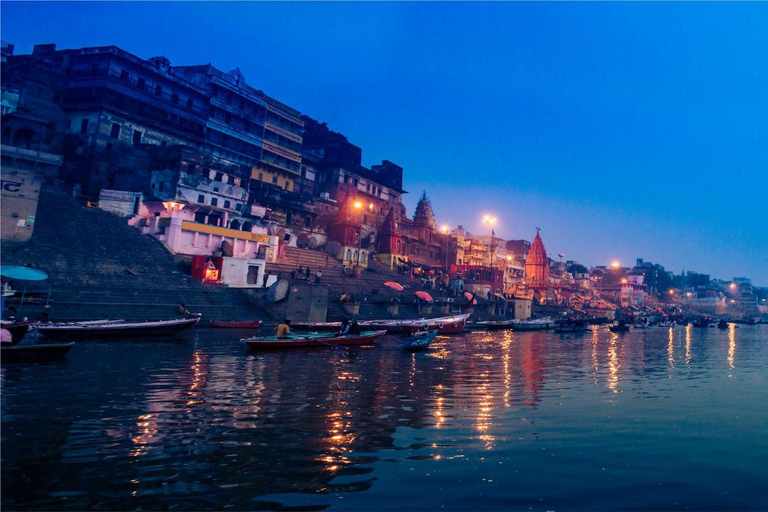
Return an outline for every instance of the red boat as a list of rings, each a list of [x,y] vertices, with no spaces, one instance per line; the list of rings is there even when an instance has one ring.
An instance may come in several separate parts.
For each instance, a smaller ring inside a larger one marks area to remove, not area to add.
[[[288,338],[280,339],[273,336],[267,337],[254,337],[241,340],[252,349],[274,349],[308,347],[328,347],[351,346],[373,344],[387,332],[383,330],[378,331],[365,331],[358,335],[346,335],[340,336],[332,334],[328,334],[312,333],[303,335],[299,334],[293,334],[288,336]]]
[[[243,329],[256,329],[260,327],[261,321],[212,321],[210,324],[211,327],[216,328]]]

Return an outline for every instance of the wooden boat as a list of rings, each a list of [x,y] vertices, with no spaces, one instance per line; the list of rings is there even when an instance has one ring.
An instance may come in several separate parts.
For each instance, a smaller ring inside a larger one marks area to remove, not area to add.
[[[4,321],[0,322],[1,328],[8,330],[11,334],[12,344],[17,344],[24,338],[30,327],[38,322],[35,320],[29,320],[25,321]]]
[[[476,325],[484,326],[487,330],[498,330],[511,329],[513,320],[505,320],[503,321],[488,321],[476,322]]]
[[[69,342],[65,343],[40,343],[25,345],[13,345],[0,347],[0,359],[4,362],[11,360],[28,359],[50,359],[63,358],[66,354],[75,344],[74,342]]]
[[[545,318],[525,320],[516,320],[512,321],[512,326],[514,330],[526,331],[529,330],[545,330],[550,329],[554,326],[554,321],[549,317]]]
[[[341,322],[314,322],[310,323],[292,322],[291,327],[292,330],[299,330],[303,331],[306,330],[316,332],[338,332],[341,326]]]
[[[243,329],[256,329],[260,327],[261,321],[212,321],[210,324],[211,327],[216,328]]]
[[[574,323],[572,324],[558,324],[554,326],[554,331],[560,333],[576,333],[585,332],[587,329],[587,323]]]
[[[59,339],[70,339],[108,337],[124,337],[163,336],[172,335],[194,326],[199,322],[200,317],[157,321],[130,322],[121,321],[100,321],[38,324],[34,327],[45,337]]]
[[[401,334],[404,332],[419,330],[438,330],[439,334],[444,334],[457,333],[463,331],[470,313],[464,314],[427,319],[423,318],[414,320],[377,320],[360,322],[360,325],[368,327],[372,329],[382,329],[393,334]]]
[[[434,340],[438,333],[438,331],[434,330],[432,331],[424,331],[418,332],[411,336],[406,337],[402,339],[402,345],[405,350],[410,352],[426,350]]]
[[[289,335],[288,338],[280,339],[274,336],[264,337],[253,337],[240,340],[253,349],[275,349],[309,347],[329,347],[352,346],[370,344],[374,343],[387,332],[383,330],[376,331],[365,331],[358,335],[355,334],[339,336],[334,334],[322,333],[294,334]]]
[[[728,329],[728,322],[724,320],[721,319],[718,323],[717,326],[717,328],[722,329]]]
[[[706,318],[702,318],[692,323],[692,326],[696,328],[707,328],[711,325],[709,319]]]
[[[623,325],[613,325],[609,326],[609,330],[616,333],[627,332],[630,330],[630,326],[625,324]]]

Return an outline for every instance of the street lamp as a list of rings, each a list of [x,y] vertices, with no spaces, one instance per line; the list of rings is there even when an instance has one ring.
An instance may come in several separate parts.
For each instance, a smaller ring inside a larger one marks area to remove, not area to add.
[[[617,261],[613,261],[611,265],[612,268],[617,269],[620,267],[620,263]]]
[[[440,226],[440,232],[444,235],[446,235],[445,240],[445,271],[446,275],[449,275],[448,262],[448,248],[449,240],[448,236],[449,231],[449,227],[446,223]]]
[[[483,223],[490,227],[491,232],[490,233],[489,245],[490,263],[491,268],[494,268],[493,261],[493,225],[496,223],[497,219],[489,215],[484,215],[483,219]]]

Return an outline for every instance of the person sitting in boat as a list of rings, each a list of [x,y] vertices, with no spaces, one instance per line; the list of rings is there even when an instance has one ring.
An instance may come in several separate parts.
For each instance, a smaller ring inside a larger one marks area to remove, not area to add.
[[[285,319],[282,323],[277,326],[276,331],[276,337],[279,339],[286,339],[291,334],[290,330],[290,326],[291,322],[289,319]]]
[[[338,336],[342,336],[346,335],[350,333],[350,324],[349,320],[345,318],[346,319],[342,319],[340,327],[338,332]]]
[[[350,325],[349,327],[348,334],[353,335],[361,335],[362,331],[361,327],[356,320],[353,320]]]

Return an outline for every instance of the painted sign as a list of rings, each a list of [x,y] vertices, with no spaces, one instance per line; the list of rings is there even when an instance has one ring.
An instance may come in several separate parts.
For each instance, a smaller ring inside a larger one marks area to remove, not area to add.
[[[271,238],[267,235],[246,232],[188,221],[183,221],[181,226],[182,230],[201,233],[217,235],[219,236],[251,241],[268,244]]]

